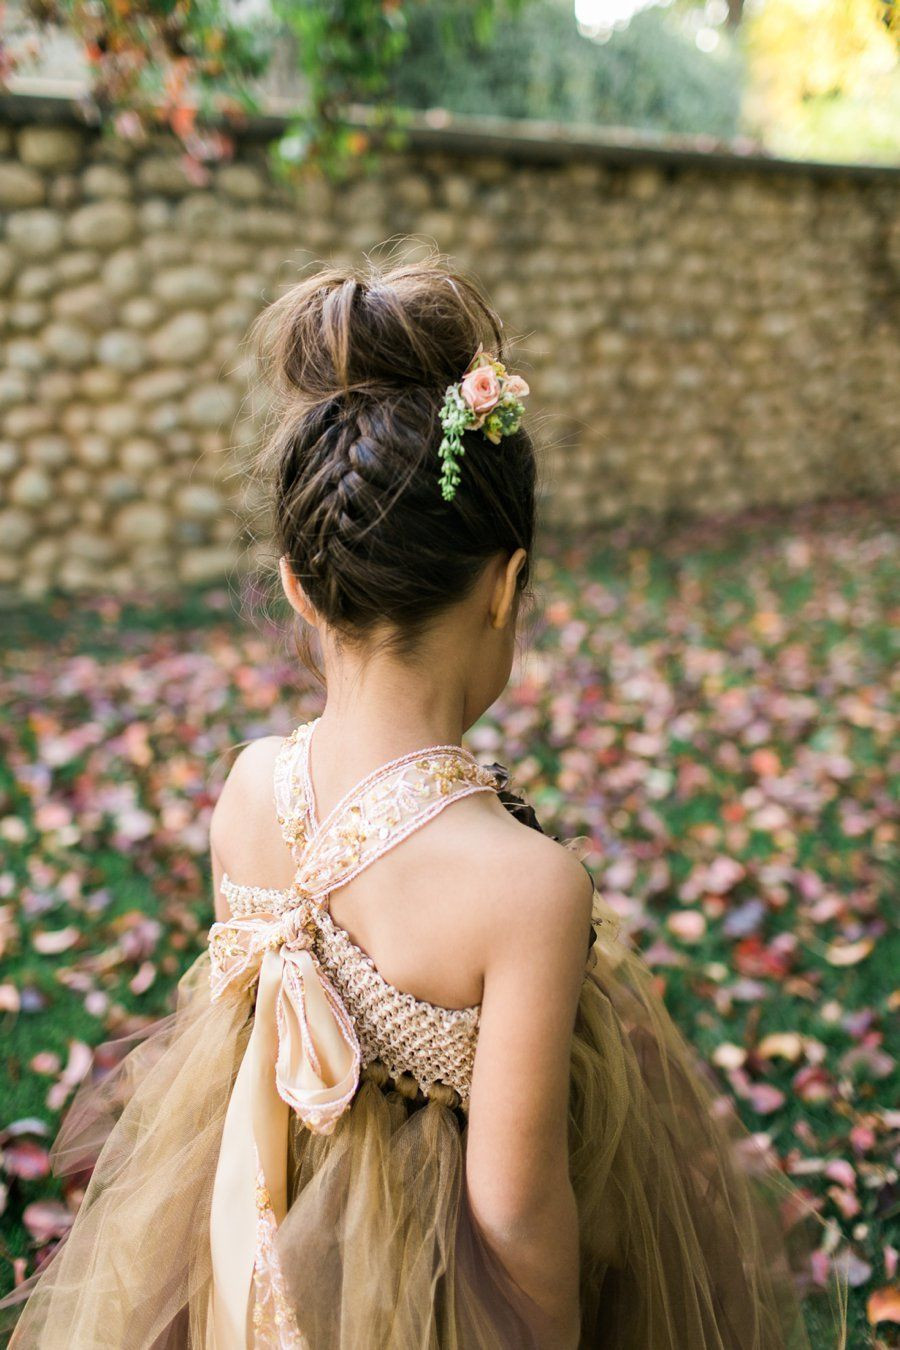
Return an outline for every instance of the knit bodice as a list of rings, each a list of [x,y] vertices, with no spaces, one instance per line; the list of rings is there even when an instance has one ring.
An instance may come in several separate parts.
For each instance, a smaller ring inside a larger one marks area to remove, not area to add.
[[[459,797],[500,787],[499,777],[458,746],[437,746],[402,757],[369,775],[343,798],[323,822],[318,820],[309,767],[309,745],[316,722],[302,726],[286,739],[276,761],[274,790],[277,819],[297,865],[293,885],[282,890],[237,884],[226,876],[221,889],[235,921],[268,925],[277,938],[288,920],[295,930],[298,909],[302,911],[300,924],[308,936],[308,947],[346,1012],[358,1042],[362,1069],[379,1063],[392,1079],[411,1078],[423,1093],[466,1104],[470,1093],[480,1008],[448,1009],[416,998],[385,981],[372,960],[331,917],[328,907],[330,893],[357,875]],[[225,924],[221,938],[225,942],[229,928]]]

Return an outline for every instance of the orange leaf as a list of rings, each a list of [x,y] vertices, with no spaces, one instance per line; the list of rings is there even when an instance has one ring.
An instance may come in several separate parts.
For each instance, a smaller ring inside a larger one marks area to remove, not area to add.
[[[183,139],[193,131],[196,121],[196,109],[187,105],[182,105],[174,109],[170,117],[170,123],[174,132],[179,138]]]
[[[873,1291],[867,1300],[867,1317],[870,1325],[874,1326],[881,1322],[887,1322],[900,1323],[900,1285],[892,1285]]]

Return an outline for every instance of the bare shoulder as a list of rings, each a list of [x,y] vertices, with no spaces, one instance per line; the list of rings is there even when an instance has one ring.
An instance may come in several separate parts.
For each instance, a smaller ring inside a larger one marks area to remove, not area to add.
[[[538,918],[550,910],[558,919],[564,916],[584,927],[585,920],[590,918],[593,895],[593,886],[590,876],[575,855],[556,840],[511,818],[505,833],[506,838],[497,861],[511,884],[518,913]]]
[[[475,872],[484,937],[492,942],[496,939],[506,950],[516,947],[521,939],[533,941],[534,934],[557,933],[564,944],[576,933],[578,946],[582,950],[591,914],[593,895],[592,879],[575,856],[555,840],[519,822],[502,807],[471,816],[467,827],[472,831],[461,856],[480,860]]]
[[[275,813],[273,780],[276,760],[284,740],[277,736],[266,736],[253,741],[240,750],[224,784],[212,814],[210,825],[211,849],[230,873],[237,868],[238,857],[255,861],[257,857],[271,856],[273,844],[280,843],[281,837]],[[274,856],[280,861],[280,848]]]

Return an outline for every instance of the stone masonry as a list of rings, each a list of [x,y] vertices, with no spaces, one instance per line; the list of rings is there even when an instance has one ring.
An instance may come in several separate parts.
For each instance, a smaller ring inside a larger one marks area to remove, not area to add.
[[[750,506],[887,491],[899,468],[900,173],[705,161],[703,155],[631,156],[593,146],[559,155],[493,138],[419,134],[405,153],[382,160],[377,173],[337,187],[318,180],[285,188],[270,173],[262,131],[241,138],[234,157],[197,186],[169,141],[131,149],[77,125],[62,103],[59,116],[30,121],[25,97],[6,101],[0,128],[0,586],[13,593],[161,587],[219,579],[245,554],[246,531],[259,517],[259,491],[248,472],[259,432],[245,334],[262,306],[318,259],[348,263],[398,235],[433,243],[482,278],[517,342],[515,364],[532,383],[532,423],[544,447],[545,515],[547,523],[581,528],[639,515],[731,513]]]

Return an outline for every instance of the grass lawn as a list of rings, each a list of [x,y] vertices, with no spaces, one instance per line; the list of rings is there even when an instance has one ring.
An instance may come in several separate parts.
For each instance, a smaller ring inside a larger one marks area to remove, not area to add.
[[[623,927],[645,951],[677,1023],[713,1064],[746,1122],[820,1208],[824,1224],[811,1278],[822,1282],[835,1262],[851,1282],[851,1348],[898,1345],[898,1294],[892,1320],[879,1320],[896,1285],[900,1107],[896,1036],[900,958],[890,863],[896,856],[896,667],[898,541],[881,507],[844,506],[590,545],[554,543],[540,565],[527,645],[507,695],[469,737],[476,754],[505,762],[551,832],[590,838],[589,863]],[[4,1078],[0,1142],[6,1184],[0,1262],[4,1287],[31,1268],[68,1224],[81,1192],[50,1177],[46,1150],[69,1098],[90,1067],[89,1049],[169,1010],[174,982],[202,947],[212,914],[206,853],[208,815],[236,744],[262,734],[287,731],[319,710],[320,696],[274,626],[237,617],[235,596],[218,589],[172,601],[55,600],[6,611],[0,667],[0,940],[5,951],[0,993]]]

